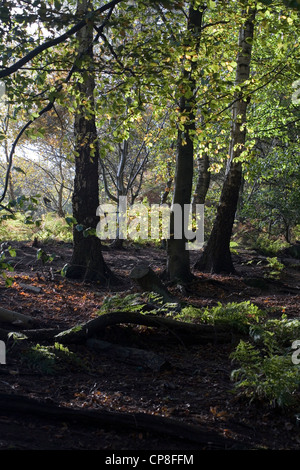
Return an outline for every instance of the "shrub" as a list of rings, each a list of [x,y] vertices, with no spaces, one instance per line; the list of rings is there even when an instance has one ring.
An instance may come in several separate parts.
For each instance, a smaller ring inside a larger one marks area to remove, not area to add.
[[[225,326],[227,325],[239,331],[247,332],[251,324],[256,323],[263,318],[263,312],[255,305],[249,301],[239,302],[235,302],[224,304],[219,303],[214,307],[202,309],[190,306],[183,308],[181,314],[177,316],[188,321],[194,319],[195,319],[208,324],[217,324]]]
[[[281,276],[283,269],[284,271],[285,266],[279,261],[277,257],[267,257],[267,262],[266,271],[264,275],[264,277],[272,279],[279,279]]]
[[[260,235],[252,241],[251,247],[263,255],[273,257],[277,255],[281,250],[290,246],[290,244],[280,239],[276,239],[276,240],[270,238],[266,235]]]
[[[241,341],[231,356],[234,362],[237,362],[240,367],[232,371],[231,377],[235,384],[235,390],[239,391],[246,396],[255,399],[266,400],[274,406],[285,407],[295,404],[300,383],[300,368],[292,362],[292,344],[296,336],[299,338],[300,330],[300,320],[288,320],[285,316],[280,320],[269,320],[263,325],[252,326],[250,329],[250,341]]]

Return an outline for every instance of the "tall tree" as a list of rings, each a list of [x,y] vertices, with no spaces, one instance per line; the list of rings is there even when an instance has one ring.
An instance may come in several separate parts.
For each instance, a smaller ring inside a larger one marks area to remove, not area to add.
[[[77,32],[78,49],[77,70],[77,86],[79,102],[74,124],[75,150],[75,171],[74,188],[72,201],[73,205],[73,216],[76,220],[73,237],[73,253],[70,265],[65,273],[68,278],[82,279],[88,281],[106,281],[111,277],[111,273],[104,260],[101,249],[101,241],[96,235],[96,230],[98,219],[96,215],[99,204],[99,156],[95,114],[94,92],[95,84],[92,68],[93,62],[93,22],[91,21]],[[84,16],[93,9],[90,0],[78,0],[77,13],[78,17]]]
[[[193,49],[189,57],[184,65],[180,87],[182,92],[179,102],[179,119],[177,137],[177,145],[176,166],[174,183],[173,208],[176,203],[181,209],[181,231],[175,239],[174,228],[179,228],[179,224],[175,221],[176,215],[172,210],[170,225],[170,237],[167,244],[167,274],[170,280],[176,280],[187,282],[192,279],[192,274],[190,268],[190,259],[189,252],[186,248],[187,239],[185,235],[187,226],[185,222],[184,212],[186,205],[191,204],[194,166],[194,145],[193,141],[195,129],[196,109],[196,99],[195,97],[197,84],[195,79],[194,72],[197,63],[192,60],[194,54],[198,54],[200,43],[200,39],[203,16],[206,6],[200,5],[195,1],[191,1],[189,8],[187,29],[190,34],[189,39]]]
[[[230,243],[235,216],[237,208],[242,179],[242,163],[239,158],[245,150],[246,136],[246,116],[249,99],[244,93],[241,87],[236,96],[232,109],[232,119],[231,136],[228,155],[229,155],[225,179],[222,190],[216,216],[210,236],[202,254],[195,264],[195,268],[204,271],[209,271],[215,273],[234,273],[235,269],[231,258]],[[254,30],[255,9],[251,8],[247,13],[247,18],[245,22],[242,26],[239,33],[239,52],[237,58],[237,63],[235,84],[239,86],[249,79],[252,47]]]

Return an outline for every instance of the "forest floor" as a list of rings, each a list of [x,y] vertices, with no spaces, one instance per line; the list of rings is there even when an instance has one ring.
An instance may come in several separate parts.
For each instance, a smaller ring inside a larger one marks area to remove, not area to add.
[[[76,353],[84,367],[71,365],[52,373],[46,373],[20,359],[17,346],[7,346],[6,364],[0,365],[0,394],[6,394],[78,411],[103,411],[136,415],[141,413],[173,420],[195,426],[207,433],[207,442],[201,444],[163,432],[111,424],[77,421],[5,407],[0,407],[0,450],[76,450],[133,451],[150,450],[154,452],[167,451],[179,454],[200,450],[235,449],[298,450],[300,446],[300,432],[295,415],[295,410],[283,411],[264,403],[252,402],[233,393],[233,384],[230,378],[232,364],[230,356],[235,344],[184,344],[179,338],[154,328],[121,326],[108,328],[106,339],[116,343],[143,348],[163,356],[170,366],[160,371],[149,370],[137,364],[130,364],[79,345],[70,346],[70,350]],[[138,291],[128,274],[138,261],[147,261],[158,274],[164,270],[166,258],[165,251],[159,248],[130,246],[120,250],[106,249],[103,253],[107,263],[120,280],[120,284],[109,287],[72,281],[63,278],[58,271],[70,260],[72,248],[70,244],[54,242],[43,245],[46,252],[56,255],[51,264],[52,272],[38,260],[32,243],[12,242],[11,246],[16,249],[17,255],[14,261],[13,284],[7,288],[1,280],[0,293],[2,307],[33,317],[41,328],[56,328],[64,330],[96,317],[105,297],[117,294],[124,295]],[[299,317],[300,303],[300,277],[299,260],[289,260],[280,283],[251,287],[247,280],[262,276],[263,257],[252,251],[244,250],[234,257],[238,275],[227,276],[206,274],[195,272],[196,277],[191,289],[183,291],[174,286],[169,290],[181,300],[200,307],[213,306],[219,303],[250,301],[279,319],[284,312],[290,318]],[[218,436],[222,439],[213,443],[214,436]],[[30,290],[32,286],[38,288],[37,293]],[[8,327],[0,323],[0,328]]]

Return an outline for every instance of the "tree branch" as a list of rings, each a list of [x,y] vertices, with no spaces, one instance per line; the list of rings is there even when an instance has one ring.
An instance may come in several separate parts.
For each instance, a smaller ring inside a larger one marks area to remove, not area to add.
[[[13,155],[14,155],[16,146],[26,130],[28,129],[31,124],[44,114],[49,111],[54,107],[55,97],[39,112],[37,117],[28,121],[23,127],[20,131],[15,140],[12,146],[9,158],[7,170],[5,180],[5,184],[2,196],[0,198],[0,205],[4,199],[6,195],[9,181],[9,177],[13,161]],[[109,9],[109,13],[108,13],[99,30],[103,30],[106,25],[109,18],[115,5],[121,2],[123,0],[115,0],[102,7],[95,11],[100,13]],[[67,76],[62,83],[59,84],[56,91],[57,93],[61,91],[63,87],[63,85],[69,82],[72,76],[77,69],[76,61],[78,60],[78,56],[73,64],[73,65]],[[90,16],[86,16],[83,25],[74,32],[76,32],[86,25],[87,20]],[[45,48],[38,51],[34,56],[42,52]],[[31,52],[37,51],[40,46]],[[17,70],[22,66],[15,68]],[[84,51],[80,56],[84,55]],[[21,62],[18,60],[17,64]],[[0,79],[1,77],[1,71],[0,73]]]
[[[82,20],[71,28],[64,34],[53,39],[49,40],[38,46],[12,65],[0,71],[0,79],[8,76],[14,73],[20,69],[26,64],[44,51],[48,49],[64,42],[68,39],[73,36],[84,27],[86,26],[87,22],[91,20],[94,17],[106,11],[114,8],[118,4],[124,0],[113,0],[108,3],[85,16]]]

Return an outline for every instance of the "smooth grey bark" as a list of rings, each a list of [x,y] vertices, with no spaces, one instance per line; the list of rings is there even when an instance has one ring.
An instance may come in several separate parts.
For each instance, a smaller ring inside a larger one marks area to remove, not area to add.
[[[193,197],[193,206],[197,204],[204,204],[205,202],[207,193],[209,188],[211,176],[209,169],[209,157],[206,153],[199,157],[198,156],[197,163],[197,180],[195,189]]]
[[[229,148],[229,157],[227,165],[225,179],[222,190],[216,216],[210,236],[206,245],[201,255],[195,264],[195,268],[201,271],[209,271],[213,273],[236,273],[232,260],[230,249],[230,243],[235,216],[237,210],[242,180],[242,163],[239,158],[245,149],[246,135],[246,116],[249,99],[241,90],[236,96],[232,109],[232,119],[231,136]],[[236,80],[235,81],[236,85],[241,84],[250,77],[250,68],[254,27],[255,11],[252,10],[239,32],[239,52],[237,58]]]

